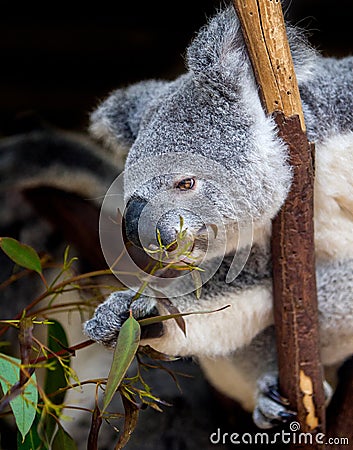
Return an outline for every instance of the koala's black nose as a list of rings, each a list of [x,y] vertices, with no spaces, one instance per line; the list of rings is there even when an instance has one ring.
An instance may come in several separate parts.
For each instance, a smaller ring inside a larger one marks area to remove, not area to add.
[[[127,240],[131,242],[141,248],[143,248],[139,238],[139,234],[138,230],[139,222],[141,214],[147,203],[144,199],[140,198],[133,198],[128,201],[125,211],[124,218],[124,227]]]
[[[177,230],[173,227],[174,223],[170,223],[168,219],[168,214],[166,214],[158,221],[157,226],[157,230],[158,230],[161,242],[164,246],[170,246],[172,243],[172,247],[170,247],[170,251],[175,249],[177,245],[176,245],[175,241],[177,237]]]

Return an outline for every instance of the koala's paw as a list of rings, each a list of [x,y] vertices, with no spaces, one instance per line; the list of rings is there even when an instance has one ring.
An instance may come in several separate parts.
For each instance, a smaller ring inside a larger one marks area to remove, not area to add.
[[[277,373],[267,373],[258,380],[258,389],[256,405],[253,414],[254,423],[261,429],[269,429],[292,420],[296,417],[296,412],[290,410],[288,400],[280,395],[278,384],[278,377]]]
[[[265,429],[269,429],[281,424],[292,421],[297,415],[295,411],[290,410],[288,400],[280,395],[278,384],[278,373],[267,373],[258,380],[258,385],[257,402],[253,414],[254,423],[260,428]],[[324,380],[324,389],[326,402],[326,406],[330,402],[333,391],[330,385]]]
[[[118,291],[113,293],[100,305],[97,308],[92,319],[88,320],[84,325],[84,331],[91,339],[110,347],[114,347],[118,336],[119,331],[122,325],[128,319],[131,308],[133,316],[137,319],[157,314],[156,305],[156,300],[149,297],[141,296],[136,300],[132,301],[135,295],[134,291]]]

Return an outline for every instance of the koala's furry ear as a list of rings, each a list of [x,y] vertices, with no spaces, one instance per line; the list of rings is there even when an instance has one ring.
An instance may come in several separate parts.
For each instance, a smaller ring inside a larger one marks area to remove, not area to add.
[[[162,81],[151,80],[135,84],[125,89],[119,89],[111,93],[106,100],[102,102],[98,108],[91,114],[89,130],[93,136],[104,142],[106,146],[110,148],[119,155],[126,153],[135,140],[139,132],[140,124],[147,109],[153,100],[157,97],[167,83]]]
[[[199,32],[191,44],[187,51],[187,64],[190,71],[200,76],[205,76],[217,83],[221,82],[234,84],[237,78],[243,74],[243,69],[248,66],[248,58],[239,22],[232,5],[213,17]]]
[[[251,65],[247,52],[239,21],[233,6],[229,6],[211,19],[200,31],[189,47],[187,53],[187,62],[189,70],[201,77],[206,77],[216,84],[222,82],[223,86],[236,87],[238,83],[242,83],[245,78],[249,78],[252,72]],[[297,78],[299,83],[305,82],[310,76],[317,55],[314,49],[309,45],[304,31],[287,23],[287,34]]]

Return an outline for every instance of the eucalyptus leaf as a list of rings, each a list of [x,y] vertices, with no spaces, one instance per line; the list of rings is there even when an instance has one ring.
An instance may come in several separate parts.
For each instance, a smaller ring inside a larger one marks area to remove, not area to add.
[[[112,363],[108,377],[103,403],[103,408],[102,412],[104,412],[110,403],[112,398],[123,379],[134,357],[139,346],[140,338],[140,325],[131,315],[124,323],[120,329],[113,357]]]
[[[56,433],[52,443],[51,448],[53,450],[77,450],[77,446],[74,440],[73,439],[65,430],[61,425],[59,425],[57,433]]]
[[[48,395],[52,394],[61,388],[65,388],[67,385],[64,368],[62,366],[55,358],[52,362],[51,368],[46,370],[45,382],[44,389],[46,394]],[[50,319],[50,323],[48,326],[48,331],[47,346],[51,351],[56,352],[69,347],[68,340],[64,329],[60,323],[54,319]],[[65,390],[51,397],[51,400],[54,404],[59,405],[63,403],[65,395]],[[65,356],[65,362],[66,366],[70,366],[70,356]]]
[[[66,392],[66,390],[62,390],[61,392],[57,392],[60,388],[64,388],[67,386],[67,382],[64,369],[57,359],[52,359],[51,367],[46,369],[44,388],[45,393],[50,396],[51,402],[57,405],[63,404]],[[64,329],[60,323],[54,319],[50,319],[50,323],[47,328],[48,332],[47,347],[54,352],[57,352],[69,346],[67,337]],[[52,415],[48,415],[45,419],[45,430],[48,440],[50,441],[55,431],[57,422]],[[70,357],[66,355],[64,359],[66,366],[70,366]]]
[[[0,237],[0,247],[7,256],[14,262],[18,265],[27,269],[32,270],[39,274],[43,273],[42,272],[41,262],[39,256],[35,250],[31,247],[27,245],[23,244],[19,242],[15,239],[7,237]]]
[[[34,421],[36,414],[36,409],[38,401],[38,393],[36,385],[36,378],[34,373],[24,387],[23,391],[16,397],[10,401],[10,406],[13,412],[17,427],[22,436],[23,441],[26,435],[29,431]],[[6,355],[0,354],[0,384],[5,395],[11,387],[18,383],[20,378],[20,368],[21,360]]]
[[[37,412],[35,419],[31,427],[24,440],[19,432],[17,434],[17,450],[48,450],[49,446],[45,443],[43,441],[39,435],[38,431],[38,427],[40,422],[40,413]]]

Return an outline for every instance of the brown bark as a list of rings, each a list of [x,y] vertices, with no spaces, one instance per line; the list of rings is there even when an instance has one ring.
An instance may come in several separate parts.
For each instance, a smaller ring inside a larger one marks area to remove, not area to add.
[[[291,164],[293,169],[293,182],[285,204],[273,222],[272,239],[274,307],[277,341],[280,384],[281,392],[288,398],[291,405],[299,413],[297,418],[303,432],[315,430],[323,432],[325,413],[325,400],[322,385],[322,370],[320,362],[318,325],[317,320],[318,315],[316,296],[315,260],[313,218],[313,168],[310,149],[305,135],[301,130],[298,115],[287,118],[280,112],[275,118],[281,136],[288,144]]]
[[[249,54],[260,89],[264,107],[269,114],[274,114],[280,136],[287,144],[294,176],[291,190],[285,203],[273,223],[273,237],[272,241],[273,261],[274,306],[278,351],[280,385],[281,393],[289,399],[291,407],[297,411],[302,432],[323,432],[325,424],[324,397],[319,350],[313,224],[313,175],[312,147],[307,140],[301,102],[288,42],[286,36],[285,26],[280,2],[276,0],[233,0],[243,31]],[[311,444],[311,449],[320,447]]]
[[[260,87],[260,91],[265,109],[270,115],[275,111],[283,111],[286,116],[299,115],[302,129],[305,130],[305,125],[300,96],[290,50],[286,35],[286,30],[281,7],[279,0],[233,0],[234,5],[242,27],[244,37],[257,81]]]

